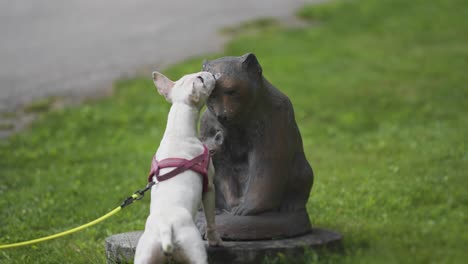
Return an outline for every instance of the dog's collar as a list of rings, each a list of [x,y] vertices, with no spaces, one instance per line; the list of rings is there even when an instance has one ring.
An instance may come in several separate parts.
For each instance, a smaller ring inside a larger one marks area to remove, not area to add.
[[[208,170],[210,163],[210,154],[208,148],[203,144],[204,149],[203,153],[190,160],[179,158],[167,158],[157,162],[156,155],[153,158],[151,165],[151,169],[148,176],[148,182],[152,182],[154,176],[158,182],[167,180],[189,169],[196,172],[200,173],[202,177],[203,183],[203,192],[208,192]],[[164,168],[175,168],[175,169],[163,175],[159,175],[160,169]]]

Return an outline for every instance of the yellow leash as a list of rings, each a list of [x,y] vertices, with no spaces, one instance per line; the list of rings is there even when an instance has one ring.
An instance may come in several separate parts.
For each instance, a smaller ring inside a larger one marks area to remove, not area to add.
[[[154,182],[150,182],[145,189],[136,191],[133,195],[129,197],[119,206],[113,210],[106,214],[90,222],[72,229],[52,235],[40,238],[22,242],[14,243],[10,244],[0,245],[0,249],[4,249],[24,246],[46,241],[69,235],[73,233],[77,232],[101,222],[114,215],[120,211],[125,207],[129,205],[136,200],[140,200],[144,197],[144,193],[150,189],[154,184]]]
[[[27,241],[10,244],[2,245],[0,245],[0,249],[4,249],[29,245],[45,241],[50,240],[71,234],[94,225],[102,221],[119,212],[122,208],[120,206],[103,216],[95,220],[88,223],[72,229],[52,235],[40,238]]]

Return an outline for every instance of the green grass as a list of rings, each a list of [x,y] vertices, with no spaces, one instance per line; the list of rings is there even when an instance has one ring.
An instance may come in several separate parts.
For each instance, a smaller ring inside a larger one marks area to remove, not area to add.
[[[273,28],[253,34],[239,35],[227,46],[224,53],[211,56],[238,55],[251,51],[259,58],[267,78],[291,98],[302,135],[307,156],[317,175],[308,206],[313,225],[340,231],[344,236],[345,253],[317,255],[309,251],[301,261],[310,263],[464,263],[468,257],[467,206],[468,136],[468,2],[460,0],[410,1],[402,0],[358,1],[340,1],[303,8],[298,15],[313,22],[310,27],[293,29]],[[149,76],[117,81],[115,95],[97,103],[50,112],[45,115],[28,130],[0,143],[0,243],[9,243],[43,236],[72,227],[98,217],[118,205],[128,194],[144,186],[149,163],[163,133],[169,106],[155,90]],[[143,228],[149,205],[146,199],[102,224],[72,236],[24,248],[0,251],[0,263],[104,263],[104,238],[109,235]],[[186,73],[200,70],[201,59],[194,59],[168,69],[166,73],[175,79]],[[282,258],[270,261],[276,263],[286,262]]]

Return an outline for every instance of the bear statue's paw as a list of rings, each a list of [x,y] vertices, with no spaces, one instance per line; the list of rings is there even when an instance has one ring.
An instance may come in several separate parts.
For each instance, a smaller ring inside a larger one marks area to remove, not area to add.
[[[243,203],[239,205],[232,208],[231,213],[231,214],[236,215],[243,216],[250,215],[254,213],[255,213],[255,207],[254,207],[249,203]]]

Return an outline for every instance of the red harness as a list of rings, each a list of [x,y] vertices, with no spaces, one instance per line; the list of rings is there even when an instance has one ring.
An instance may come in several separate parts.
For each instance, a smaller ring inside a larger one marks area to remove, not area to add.
[[[210,155],[207,147],[203,145],[204,149],[203,153],[190,160],[178,158],[170,158],[159,161],[156,160],[156,154],[153,158],[151,165],[151,169],[148,176],[148,182],[153,182],[153,176],[155,176],[158,182],[164,181],[169,179],[189,169],[196,172],[200,173],[202,177],[203,183],[203,192],[208,192],[208,170],[210,163]],[[163,175],[159,175],[160,169],[164,168],[175,168],[175,169]]]

